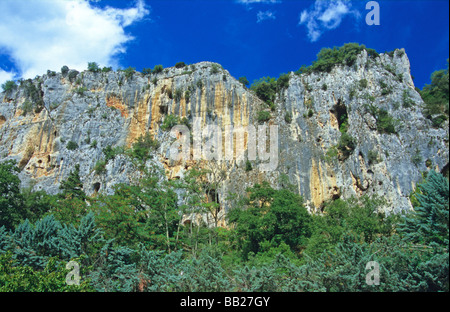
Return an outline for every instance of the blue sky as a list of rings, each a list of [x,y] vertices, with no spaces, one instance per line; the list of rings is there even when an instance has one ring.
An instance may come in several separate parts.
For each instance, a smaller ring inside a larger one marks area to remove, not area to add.
[[[280,73],[297,70],[302,64],[310,65],[322,47],[342,46],[346,42],[357,42],[382,52],[405,48],[411,63],[411,69],[417,87],[421,88],[427,83],[432,72],[446,67],[449,54],[449,0],[427,1],[378,1],[380,8],[380,25],[368,26],[365,21],[367,1],[325,0],[308,1],[294,0],[140,0],[133,1],[115,0],[88,1],[83,0],[0,0],[0,83],[10,79],[29,78],[46,73],[47,69],[58,71],[64,65],[80,70],[86,69],[88,61],[94,61],[103,66],[118,68],[134,67],[138,70],[158,64],[168,67],[182,61],[188,64],[203,61],[211,61],[219,63],[235,77],[246,76],[250,82],[264,76],[278,77]]]

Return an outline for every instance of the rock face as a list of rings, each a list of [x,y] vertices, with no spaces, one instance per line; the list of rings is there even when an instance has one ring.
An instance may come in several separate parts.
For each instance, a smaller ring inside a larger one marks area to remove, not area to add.
[[[318,210],[327,200],[368,194],[380,196],[388,200],[387,210],[397,212],[410,209],[409,195],[421,178],[421,172],[432,168],[440,171],[448,167],[448,120],[442,128],[434,128],[422,113],[424,103],[415,89],[410,73],[409,61],[403,50],[397,50],[393,57],[383,54],[371,60],[363,50],[353,67],[335,66],[330,73],[290,74],[289,85],[277,94],[274,111],[217,64],[204,62],[180,68],[168,68],[157,74],[128,73],[124,71],[101,73],[84,72],[50,73],[22,83],[16,90],[3,94],[0,109],[0,161],[15,158],[22,169],[20,176],[24,187],[31,186],[36,190],[43,189],[50,193],[57,193],[61,182],[78,163],[86,194],[97,192],[113,193],[112,186],[118,183],[129,183],[136,178],[136,171],[127,155],[119,155],[106,164],[106,173],[97,174],[94,169],[96,162],[104,157],[102,151],[107,145],[129,147],[142,135],[148,132],[161,143],[151,161],[164,169],[168,179],[182,178],[195,160],[170,160],[170,148],[175,140],[168,131],[162,131],[161,126],[168,115],[183,117],[191,127],[197,122],[197,126],[217,125],[222,131],[227,126],[258,127],[258,112],[267,111],[271,116],[266,125],[278,125],[277,158],[276,170],[262,171],[260,166],[264,161],[261,156],[251,161],[252,169],[246,169],[246,161],[212,162],[217,166],[225,167],[226,177],[217,193],[224,212],[230,205],[225,199],[228,192],[244,192],[246,187],[267,180],[275,187],[283,187],[287,179],[303,197],[310,210]],[[395,133],[380,132],[373,108],[386,112],[396,120]],[[336,147],[345,133],[353,138],[354,145],[345,156]],[[246,151],[252,143],[248,134],[241,137]]]

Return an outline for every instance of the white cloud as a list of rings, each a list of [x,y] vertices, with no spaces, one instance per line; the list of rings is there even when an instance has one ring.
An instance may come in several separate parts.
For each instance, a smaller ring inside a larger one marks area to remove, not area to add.
[[[358,20],[360,17],[360,13],[356,10],[352,10],[350,1],[344,0],[316,0],[311,9],[302,11],[300,15],[299,22],[300,25],[306,25],[309,39],[313,42],[317,41],[323,33],[323,32],[337,28],[341,23],[345,16],[352,16]]]
[[[57,71],[64,65],[81,70],[87,68],[87,62],[95,61],[102,66],[118,66],[117,55],[126,51],[126,43],[133,40],[132,36],[126,33],[124,28],[143,19],[150,13],[143,0],[137,0],[132,8],[120,9],[109,7],[101,8],[93,6],[86,0],[49,0],[31,1],[1,0],[0,5],[0,48],[13,62],[21,77],[28,78],[43,74],[49,69]],[[12,73],[3,72],[1,77],[12,77]]]
[[[4,83],[9,80],[13,80],[15,75],[14,73],[5,71],[1,69],[0,70],[0,86]],[[0,92],[2,91],[0,88]]]
[[[257,23],[259,23],[265,20],[269,20],[272,19],[272,20],[276,19],[276,18],[275,14],[271,11],[270,12],[269,10],[264,12],[260,11],[257,14]]]

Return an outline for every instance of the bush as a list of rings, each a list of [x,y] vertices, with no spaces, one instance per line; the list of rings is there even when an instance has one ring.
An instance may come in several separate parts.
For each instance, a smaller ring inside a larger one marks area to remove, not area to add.
[[[370,58],[375,58],[379,56],[375,50],[366,48],[364,45],[360,45],[356,43],[348,43],[341,47],[327,48],[322,49],[317,56],[317,60],[313,62],[311,66],[307,68],[303,68],[301,72],[330,72],[334,66],[339,65],[352,66],[355,62],[359,54],[364,50],[366,50]]]
[[[355,139],[352,136],[345,132],[341,136],[338,143],[337,148],[341,153],[342,157],[341,160],[344,160],[348,158],[353,152],[356,147]]]
[[[100,69],[97,63],[95,62],[88,62],[88,71],[95,73],[100,72]]]
[[[380,161],[378,153],[376,151],[370,150],[368,153],[369,166],[371,164],[375,164],[379,162]]]
[[[220,67],[216,64],[212,64],[211,69],[211,74],[216,74],[220,72]]]
[[[156,74],[161,73],[163,70],[163,66],[161,65],[155,65],[153,69],[153,72]]]
[[[367,88],[368,84],[368,81],[365,79],[361,79],[360,81],[359,79],[358,85],[360,90],[362,90],[366,88]]]
[[[264,111],[259,111],[257,114],[257,121],[261,123],[262,122],[266,122],[270,120],[271,116],[270,112]]]
[[[73,82],[73,81],[77,76],[79,73],[79,72],[75,70],[70,70],[72,71],[69,71],[68,77],[71,82]]]
[[[132,145],[131,152],[131,156],[134,158],[144,162],[148,159],[150,151],[158,149],[160,145],[158,141],[154,139],[150,133],[146,133],[145,135],[139,137],[137,141]]]
[[[179,88],[178,87],[175,91],[175,93],[174,98],[176,102],[179,102],[181,100],[183,93],[183,91]]]
[[[104,73],[106,73],[112,71],[112,67],[103,67],[101,71]]]
[[[169,131],[171,129],[176,125],[180,123],[180,120],[178,116],[174,115],[167,115],[164,120],[162,126],[161,124],[161,129],[165,131]]]
[[[75,150],[79,147],[77,143],[73,141],[69,141],[66,146],[67,149],[70,150]]]
[[[95,165],[94,168],[95,173],[98,175],[100,175],[106,173],[106,166],[107,162],[104,160],[98,160]]]
[[[447,69],[439,70],[434,72],[431,76],[431,84],[426,84],[420,93],[422,98],[425,103],[425,113],[433,115],[434,114],[444,114],[449,115],[449,74],[448,70],[449,66],[449,61],[447,58]]]
[[[64,65],[63,67],[62,65],[61,72],[63,76],[68,75],[66,74],[70,71],[69,70],[68,66]]]
[[[288,88],[289,86],[290,75],[288,74],[281,74],[277,80],[277,91],[279,92],[284,89]]]
[[[15,82],[16,81],[10,80],[8,81],[7,81],[3,84],[1,86],[3,90],[3,92],[8,93],[9,93],[17,89],[17,86]]]
[[[175,67],[178,68],[183,68],[187,65],[183,62],[179,62],[175,64]]]
[[[408,90],[404,90],[402,96],[402,101],[403,99],[402,105],[404,108],[408,108],[412,107],[415,103],[414,102],[411,98],[409,94]]]
[[[249,83],[248,79],[244,76],[242,77],[240,77],[238,81],[244,86],[246,87],[250,84]]]
[[[268,77],[264,77],[255,82],[251,85],[250,89],[254,91],[257,97],[263,101],[271,107],[274,105],[275,98],[277,89],[277,85],[276,80],[275,78]]]
[[[80,96],[83,96],[84,94],[84,92],[88,91],[88,89],[84,87],[80,87],[74,90],[74,92]]]
[[[126,78],[128,79],[132,78],[132,77],[135,72],[135,68],[131,67],[126,68],[128,69],[123,70],[124,73]]]
[[[152,73],[152,69],[150,68],[143,68],[142,70],[142,74],[147,75]]]
[[[285,115],[285,122],[287,123],[291,123],[292,121],[292,113],[288,112],[286,112]]]
[[[370,114],[375,118],[376,122],[377,129],[380,133],[395,134],[396,132],[396,127],[398,126],[399,122],[399,121],[395,119],[390,115],[388,111],[382,108],[379,108],[372,104],[370,104],[366,106],[368,109]]]

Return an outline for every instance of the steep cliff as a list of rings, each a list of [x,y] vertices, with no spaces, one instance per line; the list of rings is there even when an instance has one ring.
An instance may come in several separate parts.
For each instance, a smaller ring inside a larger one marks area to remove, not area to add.
[[[141,136],[148,132],[161,143],[149,161],[165,169],[167,179],[182,178],[195,161],[191,159],[176,161],[170,159],[170,147],[176,139],[171,137],[169,130],[160,128],[167,117],[177,116],[193,129],[195,120],[203,130],[207,125],[217,125],[223,132],[226,126],[249,127],[264,124],[260,115],[264,110],[266,125],[276,125],[278,137],[276,169],[263,171],[259,165],[265,162],[260,156],[250,161],[251,171],[244,161],[211,161],[207,163],[225,168],[226,178],[215,191],[224,210],[230,207],[225,198],[229,192],[242,193],[247,186],[266,180],[276,187],[283,187],[287,179],[303,197],[311,210],[318,210],[327,200],[368,194],[381,196],[388,201],[387,210],[399,211],[411,209],[411,205],[408,197],[421,177],[421,172],[433,168],[440,171],[448,167],[448,120],[440,127],[435,127],[422,113],[424,104],[412,81],[409,60],[402,49],[391,55],[384,54],[372,59],[364,49],[352,66],[335,65],[330,72],[290,73],[288,83],[277,93],[272,110],[252,91],[242,85],[217,63],[203,62],[179,68],[175,67],[167,68],[159,73],[146,74],[123,71],[49,73],[31,80],[22,81],[18,88],[1,94],[0,117],[0,161],[14,158],[22,169],[20,176],[23,186],[32,186],[36,190],[43,189],[50,193],[57,193],[61,182],[78,163],[86,194],[101,192],[111,193],[113,185],[121,182],[128,183],[137,178],[137,173],[127,154],[120,154],[107,162],[104,173],[94,171],[97,161],[104,158],[102,150],[106,147],[130,147]],[[251,143],[247,134],[241,137],[246,151]]]

